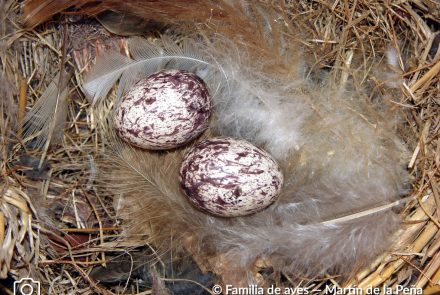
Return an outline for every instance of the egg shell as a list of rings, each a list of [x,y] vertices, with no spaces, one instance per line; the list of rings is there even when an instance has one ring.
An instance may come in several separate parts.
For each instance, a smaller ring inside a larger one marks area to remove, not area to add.
[[[133,145],[147,149],[159,150],[175,148],[195,138],[208,127],[211,110],[211,98],[204,82],[196,75],[187,71],[173,70],[164,70],[151,75],[135,84],[122,98],[117,108],[114,121],[116,130],[121,138]]]
[[[283,181],[283,176],[277,162],[266,152],[246,141],[230,138],[213,138],[202,141],[189,150],[185,156],[180,171],[180,184],[188,199],[199,209],[217,216],[228,217],[242,216],[254,213],[265,208],[275,201],[281,189]]]

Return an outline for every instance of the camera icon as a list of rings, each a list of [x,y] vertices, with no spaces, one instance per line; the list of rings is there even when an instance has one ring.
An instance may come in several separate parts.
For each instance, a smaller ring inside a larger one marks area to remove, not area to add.
[[[40,295],[40,282],[36,281],[31,278],[23,278],[18,281],[15,281],[13,286],[14,290],[14,295]]]

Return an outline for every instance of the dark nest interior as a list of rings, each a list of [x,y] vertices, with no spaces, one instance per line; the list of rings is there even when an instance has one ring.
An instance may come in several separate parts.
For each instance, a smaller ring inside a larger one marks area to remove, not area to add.
[[[234,267],[220,257],[200,257],[210,251],[190,252],[191,236],[182,239],[189,255],[176,254],[166,243],[155,244],[153,239],[127,234],[124,229],[125,219],[120,216],[118,201],[103,190],[100,162],[111,139],[105,137],[107,117],[113,106],[111,98],[96,106],[85,96],[84,79],[93,66],[96,57],[111,49],[125,53],[129,37],[138,34],[152,41],[163,34],[183,35],[193,29],[201,40],[210,40],[202,33],[216,31],[210,27],[212,23],[227,21],[227,15],[248,1],[144,1],[145,13],[136,13],[136,1],[82,1],[0,0],[0,146],[1,166],[0,189],[0,294],[14,294],[14,283],[23,278],[32,278],[40,283],[42,294],[218,294],[212,287],[215,283],[226,288],[228,275]],[[291,36],[301,47],[308,79],[319,80],[322,72],[341,85],[349,81],[354,89],[366,89],[372,104],[378,95],[387,97],[387,107],[400,115],[396,133],[409,149],[405,164],[410,184],[405,194],[395,207],[402,221],[398,231],[392,235],[392,247],[347,276],[346,271],[354,269],[352,264],[335,272],[317,275],[274,270],[270,260],[258,260],[249,268],[253,281],[264,287],[303,287],[315,294],[325,294],[325,289],[357,287],[365,290],[369,287],[414,288],[412,295],[423,289],[424,294],[440,294],[440,3],[436,0],[383,1],[375,0],[324,0],[272,1],[249,1],[252,11],[263,11],[248,17],[257,23],[267,10],[273,12],[284,25],[301,31]],[[232,36],[235,30],[241,39],[231,37],[231,42],[245,42],[251,33],[245,30],[247,20],[237,20],[217,29],[218,33]],[[263,48],[261,56],[267,54],[261,44],[248,42],[249,48]],[[117,164],[107,162],[105,169],[110,170]],[[117,96],[117,87],[113,87],[109,96]],[[35,115],[46,116],[47,120],[37,120]],[[38,129],[29,131],[29,121]],[[167,11],[174,6],[175,15]]]

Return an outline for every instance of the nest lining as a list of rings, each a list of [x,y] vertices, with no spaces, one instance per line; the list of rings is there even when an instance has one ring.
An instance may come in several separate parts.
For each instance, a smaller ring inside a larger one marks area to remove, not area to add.
[[[44,163],[51,163],[46,166],[40,164],[41,153],[26,149],[20,138],[20,122],[24,117],[24,105],[32,106],[59,69],[62,52],[62,32],[58,23],[50,23],[29,31],[19,31],[20,4],[14,1],[3,3],[7,15],[3,20],[2,75],[3,81],[2,120],[2,208],[0,216],[0,240],[7,255],[2,256],[2,277],[8,272],[18,277],[30,275],[41,280],[45,286],[52,286],[57,294],[88,291],[106,294],[113,292],[94,282],[87,274],[93,266],[106,263],[106,252],[125,252],[136,246],[145,246],[142,241],[130,240],[126,245],[115,242],[121,232],[109,200],[102,199],[89,185],[93,178],[94,156],[105,142],[95,130],[99,121],[91,111],[78,86],[87,63],[82,67],[77,66],[69,84],[71,88],[68,109],[69,119],[60,143],[48,151]],[[416,1],[410,4],[395,4],[389,8],[378,2],[360,2],[355,6],[337,2],[333,3],[300,1],[284,9],[298,19],[313,37],[303,41],[309,54],[316,57],[315,67],[333,67],[331,74],[343,80],[351,70],[363,73],[355,85],[359,85],[375,70],[371,68],[372,53],[378,55],[387,49],[384,40],[389,40],[402,50],[398,65],[405,61],[404,85],[401,93],[392,100],[396,108],[401,108],[406,120],[400,124],[401,134],[414,153],[408,163],[414,182],[411,194],[416,199],[408,203],[401,212],[406,224],[396,240],[393,253],[385,253],[367,268],[359,272],[348,282],[338,277],[326,277],[319,280],[305,279],[308,285],[318,289],[323,284],[329,285],[390,286],[404,282],[425,288],[426,293],[435,292],[440,276],[437,263],[438,248],[437,235],[439,223],[437,213],[439,156],[438,123],[438,74],[440,66],[437,34],[439,18],[435,13],[435,3],[428,1]],[[99,47],[76,50],[66,61],[73,64],[76,60],[87,61]],[[361,51],[363,57],[358,69],[350,69],[351,50]],[[94,25],[87,25],[101,43],[109,36]],[[67,27],[73,31],[78,29],[74,23]],[[381,85],[375,85],[374,91],[381,91]],[[371,47],[365,48],[366,35]],[[136,292],[136,285],[130,285],[131,291]]]

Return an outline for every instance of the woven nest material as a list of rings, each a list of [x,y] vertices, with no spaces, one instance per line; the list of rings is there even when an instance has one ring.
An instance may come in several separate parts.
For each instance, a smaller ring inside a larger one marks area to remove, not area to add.
[[[128,280],[120,286],[100,284],[90,275],[94,267],[112,265],[108,257],[128,255],[134,262],[137,254],[129,254],[135,249],[143,248],[152,258],[158,250],[139,239],[121,240],[122,226],[116,212],[117,204],[101,195],[94,185],[99,151],[109,142],[100,136],[101,118],[112,106],[106,105],[97,112],[92,109],[81,88],[84,73],[88,71],[94,58],[107,49],[113,47],[124,53],[127,45],[126,38],[112,34],[128,28],[103,26],[94,19],[70,14],[63,15],[32,29],[26,28],[23,21],[23,2],[15,0],[0,1],[0,93],[1,97],[0,138],[1,173],[0,190],[0,293],[13,294],[13,280],[29,277],[40,282],[43,293],[60,294],[167,294],[163,286],[171,279],[161,278],[161,270],[151,271],[152,289],[139,286],[139,282]],[[440,3],[433,0],[396,1],[392,2],[372,1],[311,1],[301,0],[294,3],[272,4],[261,1],[264,5],[272,5],[281,10],[303,28],[307,37],[299,41],[304,45],[305,56],[314,62],[312,67],[333,69],[330,73],[341,80],[347,79],[353,71],[357,71],[355,86],[369,80],[377,92],[383,91],[381,83],[376,83],[373,65],[379,56],[383,56],[390,45],[398,49],[397,62],[400,83],[392,101],[393,107],[401,110],[405,119],[399,126],[399,134],[412,152],[407,164],[412,181],[408,202],[400,212],[404,225],[397,234],[391,251],[385,252],[368,266],[350,277],[330,275],[314,278],[295,277],[290,273],[283,273],[275,280],[264,275],[264,270],[271,268],[265,260],[255,264],[255,277],[264,285],[276,284],[285,287],[301,286],[316,290],[356,286],[362,288],[408,286],[428,294],[440,294],[440,209],[440,137]],[[28,111],[54,82],[59,80],[57,73],[64,72],[65,63],[75,70],[66,74],[63,89],[54,88],[52,95],[68,97],[66,126],[53,126],[52,145],[35,149],[24,143],[28,134],[22,129]],[[361,52],[360,63],[352,62],[353,51]],[[216,273],[220,278],[223,266],[218,266]],[[146,27],[159,26],[150,22]]]

